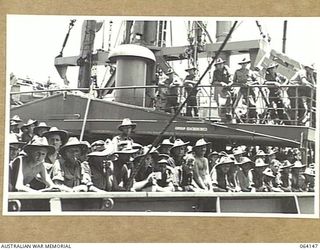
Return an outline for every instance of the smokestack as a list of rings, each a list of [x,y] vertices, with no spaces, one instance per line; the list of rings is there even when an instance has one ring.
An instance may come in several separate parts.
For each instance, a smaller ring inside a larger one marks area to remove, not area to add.
[[[145,47],[139,45],[131,44],[123,44],[114,49],[111,53],[109,57],[110,61],[116,63],[116,74],[115,87],[125,87],[138,86],[145,87],[147,80],[147,70],[152,66],[155,61],[155,57],[152,51]],[[145,107],[145,88],[135,89],[129,88],[125,89],[115,90],[115,101],[128,104],[140,106]]]

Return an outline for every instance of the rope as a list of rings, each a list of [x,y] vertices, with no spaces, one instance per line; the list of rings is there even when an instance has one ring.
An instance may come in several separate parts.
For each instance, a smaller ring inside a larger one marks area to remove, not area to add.
[[[173,45],[173,39],[172,26],[172,21],[169,21],[170,29],[170,44],[171,48]]]
[[[118,43],[119,38],[120,34],[121,31],[124,24],[124,21],[122,21],[117,34],[115,42],[113,47],[115,47]]]
[[[258,22],[260,21],[256,21],[256,24],[260,32],[260,36],[261,35],[263,39],[267,39],[267,40],[270,44],[271,38],[268,32],[266,33],[268,34],[264,34],[263,30],[262,29],[262,25]]]
[[[112,34],[113,21],[110,21],[109,24],[109,29],[108,33],[109,31],[108,42],[108,47],[107,51],[109,52],[111,48],[111,44]]]
[[[105,30],[105,21],[103,21],[102,34],[102,44],[101,49],[104,50],[104,44]]]
[[[68,31],[65,38],[63,43],[62,48],[58,56],[56,57],[62,57],[63,55],[63,51],[68,40],[71,29],[74,27],[74,23],[76,22],[76,19],[72,19],[69,24]]]
[[[196,21],[196,22],[202,30],[207,36],[211,44],[212,42],[213,44],[213,41],[204,23],[203,25],[203,22],[200,22]]]
[[[189,94],[182,104],[181,104],[176,112],[173,116],[169,121],[168,123],[156,138],[151,145],[151,146],[146,154],[140,160],[137,168],[133,170],[130,176],[128,181],[128,185],[126,187],[127,191],[128,189],[129,191],[133,184],[133,180],[137,173],[138,173],[142,166],[142,162],[144,162],[148,154],[149,154],[153,147],[155,147],[160,141],[162,136],[167,130],[176,118],[183,108],[184,106],[190,98],[190,94]],[[190,93],[195,90],[200,84],[202,80],[219,56],[221,52],[224,48],[232,34],[238,22],[239,21],[235,21],[233,25],[225,39],[221,45],[220,45],[219,49],[213,58],[212,62],[210,63],[198,81],[193,87]]]

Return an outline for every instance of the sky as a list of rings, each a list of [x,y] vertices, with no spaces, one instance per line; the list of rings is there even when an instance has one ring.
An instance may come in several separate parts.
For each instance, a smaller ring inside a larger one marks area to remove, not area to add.
[[[104,42],[104,48],[107,48],[109,32],[109,20],[113,21],[111,36],[111,47],[115,46],[117,42],[116,39],[119,32],[119,36],[118,43],[121,39],[121,30],[119,31],[122,22],[120,21],[133,18],[119,17],[97,17],[55,16],[7,15],[7,74],[13,73],[18,77],[24,78],[28,77],[44,83],[50,75],[50,80],[59,84],[62,82],[54,66],[54,59],[60,52],[65,36],[67,32],[70,19],[77,19],[75,25],[70,34],[70,36],[64,51],[64,56],[72,56],[79,55],[82,21],[88,19],[105,20],[105,31],[103,36],[102,28],[96,35],[95,44],[95,49],[100,49]],[[291,18],[287,19],[281,18],[239,18],[231,20],[239,20],[240,25],[234,32],[232,36],[232,41],[250,40],[262,38],[255,22],[257,19],[261,24],[264,32],[269,34],[271,38],[271,47],[280,52],[282,47],[283,21],[288,19],[287,42],[287,55],[292,58],[302,63],[314,63],[318,66],[319,54],[320,34],[319,30],[320,24],[320,18]],[[172,39],[169,35],[167,44],[170,45],[171,39],[174,46],[187,45],[187,18],[166,18],[166,20],[172,20]],[[215,18],[196,18],[206,22],[208,31],[214,41],[215,39],[215,24],[217,20],[227,20],[224,18]],[[67,76],[73,87],[76,87],[78,67],[69,67]],[[185,75],[186,61],[181,62],[179,61],[173,65],[177,73],[183,78]],[[98,67],[98,83],[105,71],[104,67]],[[209,62],[205,59],[200,62],[201,69],[204,69]],[[148,17],[139,17],[140,20],[151,19]]]

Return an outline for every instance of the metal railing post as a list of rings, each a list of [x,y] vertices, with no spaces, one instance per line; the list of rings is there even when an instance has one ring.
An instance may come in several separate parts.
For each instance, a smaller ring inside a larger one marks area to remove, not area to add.
[[[299,110],[298,103],[298,88],[296,85],[295,90],[295,110],[294,114],[295,112],[295,118],[294,116],[295,121],[295,125],[298,125],[298,114]]]
[[[209,102],[209,122],[211,120],[211,116],[212,102],[212,86],[210,86]]]
[[[51,198],[50,201],[50,211],[55,213],[60,212],[62,211],[61,200],[60,198]]]
[[[217,196],[216,199],[216,211],[217,213],[221,213],[221,207],[220,196]]]
[[[312,127],[313,123],[313,104],[314,94],[314,90],[312,87],[311,90],[310,105],[308,107],[310,115],[310,127]]]
[[[250,107],[249,100],[250,87],[248,85],[246,98],[247,110],[246,119],[245,123],[250,123],[249,118]]]

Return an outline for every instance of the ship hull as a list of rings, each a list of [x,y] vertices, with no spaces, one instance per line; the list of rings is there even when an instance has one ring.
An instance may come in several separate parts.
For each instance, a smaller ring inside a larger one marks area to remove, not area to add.
[[[314,193],[160,193],[138,192],[127,192],[95,193],[18,193],[9,193],[9,209],[12,213],[23,212],[49,212],[53,213],[78,212],[94,212],[98,213],[113,212],[188,212],[190,213],[199,212],[203,214],[208,213],[227,214],[233,213],[292,214],[299,214],[310,215],[314,214]],[[12,205],[17,203],[18,200],[20,203],[20,209],[12,209]]]

